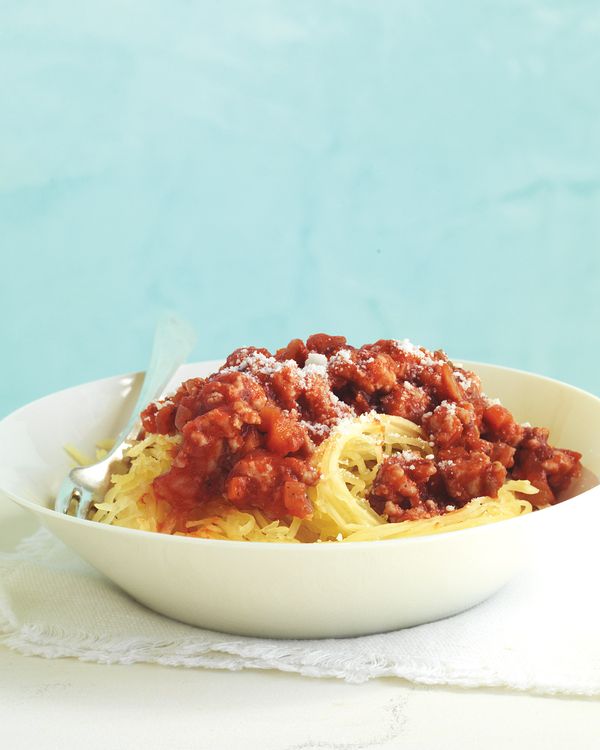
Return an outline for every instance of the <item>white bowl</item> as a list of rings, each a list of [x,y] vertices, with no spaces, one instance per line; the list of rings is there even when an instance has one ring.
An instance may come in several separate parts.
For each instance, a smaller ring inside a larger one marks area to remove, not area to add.
[[[62,446],[70,442],[91,453],[96,441],[116,434],[140,387],[141,375],[133,374],[97,381],[52,394],[20,409],[0,422],[0,491],[37,516],[38,520],[67,545],[141,603],[172,618],[198,626],[245,635],[288,638],[308,638],[354,636],[412,626],[458,613],[484,600],[509,581],[525,560],[529,534],[542,534],[547,523],[560,523],[566,513],[578,513],[585,524],[587,503],[600,501],[600,493],[595,476],[600,474],[600,399],[576,388],[541,376],[489,365],[470,364],[482,378],[486,393],[500,398],[519,420],[550,428],[553,444],[581,451],[586,471],[573,489],[574,499],[534,514],[473,529],[410,539],[342,544],[300,545],[268,544],[185,538],[108,526],[61,515],[52,510],[56,490],[71,466]],[[173,382],[214,371],[219,362],[183,366]]]

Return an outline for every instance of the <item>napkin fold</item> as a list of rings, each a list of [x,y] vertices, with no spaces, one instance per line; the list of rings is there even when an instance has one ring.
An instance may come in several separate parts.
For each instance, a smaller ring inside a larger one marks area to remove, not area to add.
[[[246,668],[281,670],[316,677],[335,677],[356,683],[383,676],[397,676],[416,683],[478,687],[503,687],[549,694],[600,695],[600,600],[597,582],[600,562],[596,531],[600,526],[600,507],[592,514],[579,507],[560,528],[547,529],[534,540],[531,564],[499,593],[471,610],[444,620],[391,633],[354,638],[313,640],[274,640],[235,636],[197,628],[167,619],[137,603],[42,529],[22,542],[14,552],[0,555],[0,642],[22,653],[50,658],[70,657],[103,663],[155,662],[163,665],[238,670]]]

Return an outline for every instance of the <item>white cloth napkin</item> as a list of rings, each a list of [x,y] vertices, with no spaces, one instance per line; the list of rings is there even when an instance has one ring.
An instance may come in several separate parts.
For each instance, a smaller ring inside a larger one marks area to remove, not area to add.
[[[543,693],[600,695],[600,611],[598,581],[600,554],[596,541],[600,520],[600,506],[597,514],[575,513],[569,523],[537,540],[531,565],[494,597],[465,613],[437,622],[387,634],[337,640],[281,641],[234,636],[195,628],[167,619],[140,606],[43,530],[23,542],[14,553],[0,555],[0,643],[23,653],[51,658],[70,657],[105,663],[155,662],[166,665],[237,670],[245,668],[274,669],[321,677],[337,677],[356,683],[380,676],[396,676],[420,683],[464,686],[500,686]]]

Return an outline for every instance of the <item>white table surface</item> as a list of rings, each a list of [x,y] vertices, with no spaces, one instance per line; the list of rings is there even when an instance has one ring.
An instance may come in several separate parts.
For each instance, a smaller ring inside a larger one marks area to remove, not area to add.
[[[532,750],[600,749],[600,699],[542,697],[502,690],[466,690],[413,685],[397,678],[380,678],[358,686],[331,679],[314,679],[271,671],[232,672],[163,667],[155,665],[108,666],[68,659],[47,660],[35,657],[26,657],[0,646],[0,748],[14,750],[35,748],[69,750],[154,749],[235,750],[310,750],[401,747],[413,750],[453,750],[510,748]],[[23,511],[0,497],[0,549],[6,550],[35,528],[35,522]]]

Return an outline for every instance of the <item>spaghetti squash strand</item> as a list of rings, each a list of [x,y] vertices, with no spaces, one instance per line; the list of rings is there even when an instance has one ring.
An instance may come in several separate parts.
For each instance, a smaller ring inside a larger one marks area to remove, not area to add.
[[[532,510],[530,503],[517,497],[516,493],[533,494],[538,491],[527,481],[509,481],[500,490],[497,498],[485,497],[473,499],[462,508],[429,518],[391,523],[368,506],[366,497],[384,457],[406,450],[424,456],[430,453],[432,447],[422,437],[418,426],[398,417],[370,413],[354,420],[349,420],[338,427],[320,449],[318,466],[322,479],[309,492],[315,511],[312,519],[303,522],[323,539],[333,540],[341,534],[343,541],[363,541],[439,533],[481,525],[521,515]],[[348,474],[354,474],[356,478],[354,482],[348,480]]]

